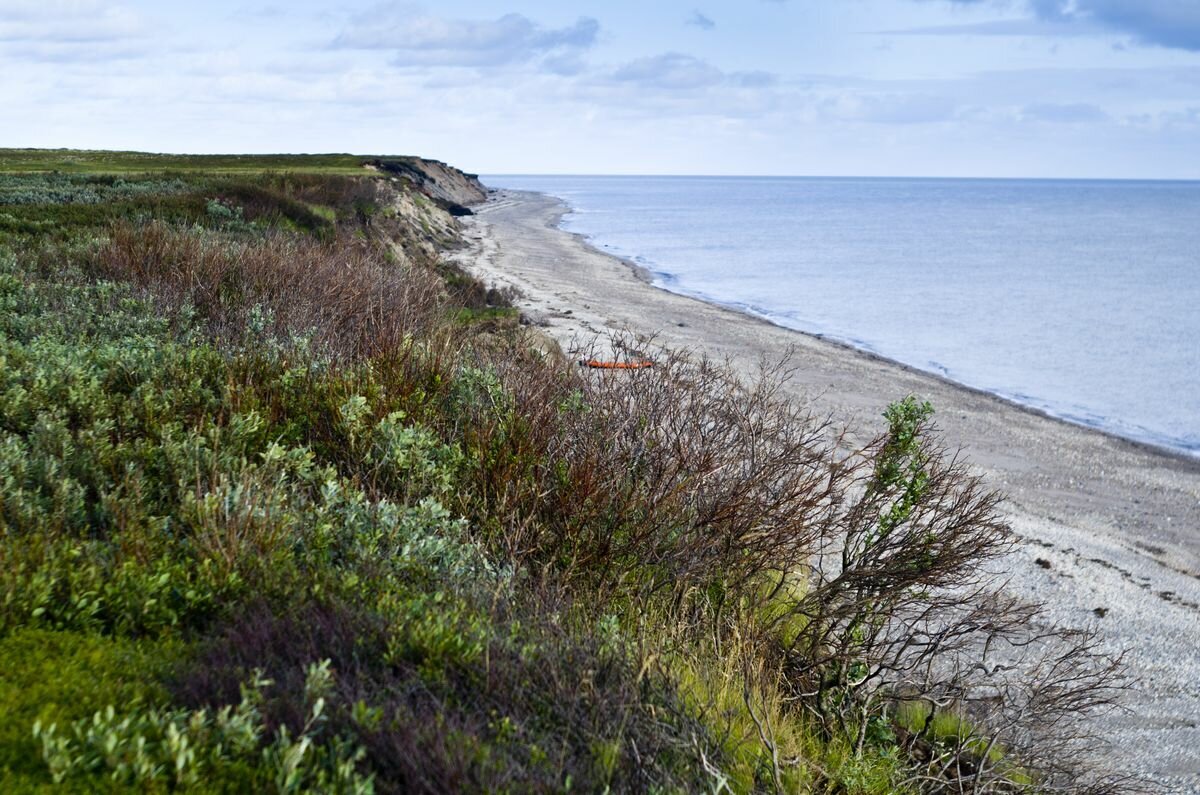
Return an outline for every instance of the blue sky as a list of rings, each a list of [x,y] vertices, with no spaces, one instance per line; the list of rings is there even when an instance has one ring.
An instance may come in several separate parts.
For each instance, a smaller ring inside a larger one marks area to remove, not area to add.
[[[209,152],[332,151],[423,154],[483,173],[648,173],[1200,178],[1200,0],[689,0],[562,2],[539,0],[349,3],[308,0],[276,3],[61,0],[0,0],[0,145]]]

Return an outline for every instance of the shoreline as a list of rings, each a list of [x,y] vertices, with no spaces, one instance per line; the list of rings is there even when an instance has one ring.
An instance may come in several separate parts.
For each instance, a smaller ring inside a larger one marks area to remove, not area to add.
[[[784,324],[747,305],[725,301],[699,293],[674,289],[662,283],[662,277],[670,274],[659,273],[627,257],[608,251],[585,233],[571,231],[561,226],[564,217],[574,211],[567,201],[548,193],[503,189],[490,189],[502,194],[532,194],[560,204],[562,209],[554,225],[559,231],[576,239],[580,245],[625,264],[635,278],[653,288],[691,300],[739,314],[749,320],[759,322],[827,344],[840,347],[859,355],[871,358],[885,364],[940,381],[951,387],[993,398],[1014,409],[1030,413],[1049,420],[1103,435],[1114,441],[1128,444],[1141,451],[1170,458],[1200,466],[1200,448],[1193,452],[1121,433],[1102,426],[1071,418],[1042,407],[994,391],[957,380],[943,373],[911,364],[847,340],[830,335]]]
[[[1125,702],[1131,712],[1106,715],[1098,724],[1114,745],[1111,756],[1125,772],[1146,774],[1174,792],[1200,793],[1200,658],[1193,647],[1200,634],[1200,461],[1174,452],[1079,425],[835,340],[774,324],[766,319],[658,287],[639,277],[637,265],[592,247],[585,236],[558,228],[566,204],[539,194],[499,190],[463,224],[469,247],[454,259],[490,285],[515,287],[522,296],[515,302],[530,321],[566,349],[616,330],[654,336],[658,343],[726,358],[745,374],[761,359],[790,355],[795,374],[787,394],[864,438],[880,429],[882,408],[909,393],[932,401],[945,444],[963,449],[974,470],[1007,496],[1002,508],[1021,542],[1004,572],[1015,595],[1046,604],[1049,617],[1063,625],[1099,627],[1111,651],[1129,650],[1129,671],[1139,681]]]
[[[660,283],[655,272],[630,258],[607,251],[585,234],[564,229],[561,225],[562,219],[573,211],[568,202],[558,197],[541,192],[490,188],[498,196],[521,195],[536,196],[559,207],[550,229],[572,238],[583,248],[624,265],[635,280],[656,290],[707,306],[735,314],[747,321],[758,323],[787,333],[799,335],[816,343],[835,347],[886,366],[904,371],[918,377],[932,379],[952,389],[971,393],[981,398],[993,400],[1010,410],[1018,411],[1081,431],[1096,434],[1138,452],[1173,460],[1186,466],[1194,466],[1200,474],[1200,452],[1193,454],[1161,444],[1125,435],[1100,426],[1064,417],[1049,410],[996,392],[959,381],[947,375],[904,362],[873,350],[833,336],[786,325],[746,306],[682,290],[674,290]]]
[[[944,374],[902,361],[838,337],[782,324],[750,307],[683,290],[674,290],[660,283],[656,272],[627,257],[605,250],[586,234],[565,229],[561,225],[562,219],[573,210],[567,201],[548,193],[505,189],[489,189],[500,195],[515,195],[526,194],[539,197],[559,205],[561,210],[551,228],[575,239],[580,246],[623,264],[638,281],[657,290],[708,306],[734,313],[747,320],[807,338],[821,344],[837,347],[852,353],[918,376],[938,381],[953,389],[969,392],[983,398],[990,398],[1013,410],[1024,412],[1043,419],[1102,436],[1140,452],[1171,459],[1186,465],[1194,465],[1200,473],[1200,450],[1195,453],[1134,437],[1058,414],[1049,409],[1030,404],[985,388],[973,386]]]
[[[942,382],[948,387],[973,393],[981,397],[993,399],[1014,410],[1028,413],[1047,420],[1101,435],[1115,442],[1125,444],[1141,452],[1177,460],[1185,464],[1200,464],[1200,451],[1195,453],[1126,435],[1104,427],[1072,419],[1045,408],[957,380],[943,373],[910,364],[846,340],[834,336],[786,325],[748,307],[681,290],[673,290],[655,282],[652,276],[642,276],[638,271],[652,273],[642,266],[617,256],[633,270],[635,276],[654,288],[692,300],[721,308],[742,315],[748,320],[764,323],[778,329],[801,335],[821,343],[842,348],[853,353],[908,372]],[[582,236],[585,244],[603,254],[608,254]]]

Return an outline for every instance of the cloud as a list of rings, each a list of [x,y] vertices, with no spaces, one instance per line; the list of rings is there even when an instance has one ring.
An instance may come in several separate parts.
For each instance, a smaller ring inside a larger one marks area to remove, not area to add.
[[[138,59],[145,55],[151,28],[141,16],[129,8],[87,0],[14,0],[0,4],[0,59],[10,62],[53,63],[91,63]]]
[[[659,88],[678,89],[693,89],[716,85],[724,81],[725,75],[720,69],[695,57],[678,53],[666,53],[661,55],[636,59],[616,69],[611,76],[618,82],[636,83]]]
[[[824,117],[842,121],[863,122],[879,124],[924,124],[948,121],[956,117],[959,107],[953,99],[945,96],[925,93],[859,93],[842,95],[829,98],[820,104],[819,109]]]
[[[1022,25],[1009,20],[965,26],[946,26],[905,31],[909,33],[949,33],[956,32],[990,33],[994,35],[1069,35],[1077,33],[1115,32],[1131,36],[1140,43],[1200,52],[1200,3],[1195,0],[1007,0],[948,0],[951,4],[963,6],[979,6],[988,3],[1021,7],[1042,25]]]
[[[395,52],[393,63],[402,66],[498,66],[524,63],[542,57],[548,57],[561,68],[566,59],[593,46],[601,28],[595,19],[582,17],[571,26],[555,29],[544,28],[521,14],[511,13],[493,20],[445,19],[428,14],[418,7],[400,4],[388,4],[356,16],[348,27],[337,36],[332,46],[341,49],[387,50]]]
[[[713,20],[696,9],[688,19],[685,24],[697,27],[703,30],[711,30],[715,28],[716,24]]]
[[[573,77],[581,74],[587,70],[587,63],[576,53],[572,52],[559,55],[553,55],[541,60],[540,67],[542,72],[563,77]]]
[[[1106,29],[1093,23],[1071,23],[1031,18],[994,20],[972,23],[930,26],[892,30],[874,31],[879,35],[982,36],[1042,36],[1065,37],[1093,35]],[[971,0],[951,0],[957,4],[966,4]]]
[[[1159,114],[1157,121],[1160,126],[1167,128],[1177,127],[1192,130],[1200,129],[1200,106],[1195,106],[1176,111],[1171,111]]]
[[[727,76],[727,80],[733,85],[745,88],[766,88],[774,86],[779,82],[778,76],[772,73],[764,71],[751,71],[749,72],[738,72],[732,73]]]
[[[0,41],[40,44],[79,45],[132,40],[149,35],[148,27],[140,16],[128,8],[86,0],[41,0],[35,3],[28,0],[16,0],[0,5]]]
[[[1108,120],[1108,115],[1096,105],[1084,103],[1073,103],[1067,104],[1048,103],[1028,105],[1021,110],[1021,119],[1052,123],[1065,123],[1069,124],[1102,122]]]
[[[1194,0],[1076,0],[1075,4],[1059,0],[1036,0],[1040,12],[1075,18],[1088,16],[1105,25],[1131,34],[1140,42],[1200,52],[1200,4]]]
[[[707,62],[690,55],[674,52],[636,59],[614,69],[608,78],[614,82],[672,91],[689,91],[725,85],[740,88],[766,88],[778,82],[776,76],[767,72],[726,72]]]
[[[40,64],[96,64],[104,62],[135,61],[143,59],[147,53],[142,46],[105,42],[96,42],[85,44],[77,43],[36,42],[5,47],[3,55],[7,59],[13,61],[22,61]]]

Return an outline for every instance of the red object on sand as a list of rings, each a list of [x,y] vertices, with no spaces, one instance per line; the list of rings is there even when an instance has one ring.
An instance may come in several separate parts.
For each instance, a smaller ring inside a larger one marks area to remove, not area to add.
[[[642,369],[654,366],[655,363],[651,360],[646,359],[626,362],[616,361],[608,361],[593,359],[588,360],[580,360],[580,365],[585,367],[597,369]]]

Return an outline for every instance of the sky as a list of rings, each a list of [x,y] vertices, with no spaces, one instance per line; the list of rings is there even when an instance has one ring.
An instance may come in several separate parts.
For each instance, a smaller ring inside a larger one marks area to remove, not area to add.
[[[175,152],[340,152],[426,155],[478,173],[696,174],[1200,179],[1200,0],[450,0],[422,3],[312,0],[182,3],[159,0],[0,0],[0,147],[91,148]]]

